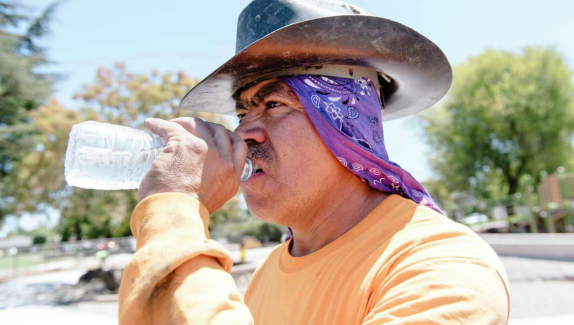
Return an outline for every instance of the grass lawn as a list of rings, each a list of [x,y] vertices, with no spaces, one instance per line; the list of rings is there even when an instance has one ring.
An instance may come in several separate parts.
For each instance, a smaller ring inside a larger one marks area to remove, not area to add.
[[[23,255],[9,256],[0,256],[0,270],[5,270],[10,269],[16,266],[19,268],[23,268],[44,263],[51,261],[52,260],[45,260],[43,254],[21,254]]]

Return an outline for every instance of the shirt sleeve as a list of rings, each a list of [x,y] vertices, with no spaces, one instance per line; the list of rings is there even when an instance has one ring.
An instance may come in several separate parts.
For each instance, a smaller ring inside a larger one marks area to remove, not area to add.
[[[381,282],[372,297],[372,308],[363,321],[363,325],[373,325],[386,324],[390,325],[423,324],[507,324],[509,311],[509,303],[506,285],[496,270],[480,259],[465,257],[446,256],[421,259],[424,254],[424,249],[414,261],[407,259],[396,263],[396,267]]]
[[[209,214],[206,208],[196,199],[183,193],[160,193],[146,198],[137,205],[130,220],[130,227],[137,242],[135,255],[125,268],[119,292],[119,325],[135,324],[139,325],[152,324],[253,324],[253,318],[242,298],[230,274],[233,260],[223,246],[210,239],[208,230]]]

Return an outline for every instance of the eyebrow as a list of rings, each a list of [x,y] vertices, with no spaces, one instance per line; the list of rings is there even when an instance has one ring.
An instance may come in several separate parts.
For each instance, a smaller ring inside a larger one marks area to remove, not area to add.
[[[291,99],[297,99],[296,95],[290,87],[278,80],[264,85],[260,88],[256,92],[251,99],[250,103],[255,106],[259,105],[263,101],[272,94],[277,92]],[[241,109],[248,110],[249,103],[244,101],[240,97],[236,101],[236,110]]]

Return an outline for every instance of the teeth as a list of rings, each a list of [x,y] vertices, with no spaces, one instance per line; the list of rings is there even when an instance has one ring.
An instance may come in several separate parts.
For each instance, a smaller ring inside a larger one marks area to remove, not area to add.
[[[254,169],[256,172],[261,171],[261,167],[260,167],[256,164],[254,164]]]

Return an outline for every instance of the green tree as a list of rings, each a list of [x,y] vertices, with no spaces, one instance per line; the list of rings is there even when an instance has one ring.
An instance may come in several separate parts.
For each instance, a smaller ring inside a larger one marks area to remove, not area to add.
[[[15,212],[16,199],[18,188],[13,182],[13,174],[17,173],[21,160],[37,146],[36,137],[37,131],[31,123],[30,112],[36,109],[51,94],[51,86],[56,76],[52,74],[38,73],[38,69],[48,63],[42,47],[37,43],[49,33],[49,24],[58,4],[49,5],[39,16],[31,16],[28,9],[16,1],[8,1],[0,0],[0,157],[0,223],[4,216]]]
[[[489,50],[464,62],[454,69],[454,81],[452,89],[441,105],[428,111],[420,116],[420,121],[425,133],[427,142],[434,151],[429,159],[436,176],[435,182],[439,182],[450,191],[468,191],[481,198],[499,198],[520,191],[524,181],[531,176],[537,183],[541,171],[554,172],[559,166],[572,167],[574,152],[572,143],[574,132],[574,87],[572,83],[572,72],[566,65],[562,56],[554,49],[535,47],[527,47],[520,54]]]
[[[226,224],[230,222],[241,223],[247,220],[249,213],[246,209],[241,206],[240,201],[241,190],[237,195],[226,202],[220,209],[216,211],[210,216],[210,220],[209,229],[212,230],[217,228],[222,225]]]

